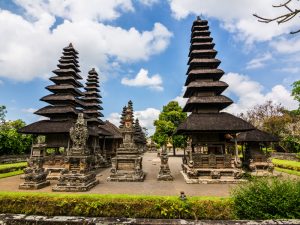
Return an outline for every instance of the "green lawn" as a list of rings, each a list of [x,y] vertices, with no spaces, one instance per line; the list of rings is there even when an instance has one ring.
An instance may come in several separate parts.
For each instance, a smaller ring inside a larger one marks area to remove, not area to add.
[[[276,158],[272,159],[272,162],[276,168],[277,167],[284,169],[288,169],[291,170],[300,171],[300,162],[287,160],[275,159]]]

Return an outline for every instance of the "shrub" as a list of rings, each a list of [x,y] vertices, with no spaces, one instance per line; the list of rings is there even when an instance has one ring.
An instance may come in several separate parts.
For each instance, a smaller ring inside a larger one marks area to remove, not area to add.
[[[232,193],[233,202],[234,210],[238,218],[243,219],[289,219],[300,218],[300,180],[289,180],[274,178],[258,178],[246,184],[241,185],[235,188]]]
[[[274,159],[272,159],[272,163],[277,167],[285,169],[295,170],[296,171],[300,171],[300,162],[288,160]]]
[[[220,219],[218,220],[234,219],[232,201],[228,198],[211,198],[191,197],[186,201],[182,201],[177,197],[147,196],[113,195],[87,194],[58,194],[54,193],[48,194],[26,193],[0,192],[0,213],[29,214],[53,216],[65,215],[70,216],[108,217],[152,218],[169,218],[173,219],[177,218],[192,219]]]

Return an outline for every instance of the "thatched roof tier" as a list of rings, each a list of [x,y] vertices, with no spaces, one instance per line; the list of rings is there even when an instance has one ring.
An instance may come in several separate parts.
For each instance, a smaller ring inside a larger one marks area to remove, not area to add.
[[[200,57],[213,58],[217,55],[217,51],[213,49],[205,49],[200,50],[193,50],[189,52],[189,57],[191,57],[190,59],[191,61],[191,58],[197,58],[195,57],[199,58]]]
[[[191,37],[191,38],[199,36],[210,36],[211,32],[208,30],[203,30],[201,31],[196,31],[192,32]]]
[[[91,96],[87,97],[89,96],[85,96],[84,99],[81,99],[85,102],[96,102],[100,104],[103,102],[99,99],[99,98]]]
[[[40,134],[45,135],[50,134],[69,133],[71,128],[72,127],[73,127],[76,121],[67,120],[55,121],[47,120],[43,120],[31,124],[24,127],[18,130],[20,131],[17,131],[21,133],[32,134]],[[100,131],[101,132],[106,135],[110,135],[111,134],[104,130],[95,129],[91,127],[88,127],[88,134],[91,136],[98,136]]]
[[[40,99],[41,100],[45,102],[49,103],[53,105],[57,105],[61,106],[62,105],[71,105],[77,107],[84,107],[84,105],[85,103],[79,99],[78,99],[71,94],[65,93],[67,94],[52,94],[45,96]]]
[[[193,27],[196,26],[203,26],[208,25],[208,21],[206,20],[202,20],[198,17],[196,18],[198,19],[193,22]]]
[[[268,133],[260,130],[258,129],[257,129],[249,131],[240,133],[237,137],[237,141],[241,143],[248,142],[279,142],[279,138]]]
[[[58,85],[63,84],[68,84],[73,85],[73,86],[78,88],[83,87],[83,85],[73,77],[71,76],[53,76],[55,77],[50,77],[49,79],[54,82],[54,83]]]
[[[193,42],[190,47],[190,51],[195,50],[210,50],[214,48],[215,44],[211,42]]]
[[[240,118],[234,116],[228,113],[223,112],[219,113],[201,113],[197,114],[192,113],[184,122],[180,124],[176,131],[176,134],[188,134],[206,132],[214,132],[231,133],[235,133],[245,131],[253,130],[254,128],[253,126]]]
[[[91,86],[91,87],[96,86],[94,87],[99,87],[101,86],[97,83],[91,82],[86,82],[86,87]]]
[[[201,91],[213,91],[218,95],[222,93],[228,86],[228,84],[222,81],[212,81],[208,82],[204,80],[196,80],[188,84],[187,88],[183,97],[186,98],[187,98],[191,96],[195,93]]]
[[[73,44],[71,43],[66,47],[62,49],[66,52],[72,52],[76,54],[78,54],[78,51],[74,49]]]
[[[196,69],[197,67],[204,68],[210,68],[214,69],[218,67],[221,62],[220,60],[213,58],[193,58],[190,62],[190,64],[189,62],[190,67],[188,71],[190,71],[191,67],[195,67]]]
[[[72,62],[67,62],[69,63],[63,62],[65,63],[61,63],[57,65],[58,68],[63,69],[67,69],[71,68],[75,70],[77,72],[81,72],[78,67],[79,66],[77,66]]]
[[[191,38],[190,42],[193,43],[197,43],[212,42],[213,40],[213,38],[208,36],[194,36],[196,37],[191,37]]]
[[[101,95],[97,93],[99,92],[97,91],[92,90],[94,91],[92,91],[91,90],[84,92],[84,95],[87,96],[95,96],[93,97],[101,98]]]
[[[184,112],[191,112],[195,110],[195,109],[206,108],[213,108],[219,110],[219,111],[227,107],[233,103],[234,102],[230,99],[226,97],[221,95],[216,95],[218,96],[204,96],[200,98],[195,96],[190,97],[187,102],[183,109]]]
[[[79,67],[79,63],[78,65],[79,61],[77,59],[72,56],[63,56],[58,60],[60,64],[72,63],[73,64],[78,67]]]
[[[72,85],[70,84],[63,84],[59,85],[50,85],[45,88],[53,93],[70,93],[75,96],[83,96],[83,93],[78,89]]]
[[[108,131],[113,135],[111,136],[105,137],[108,138],[118,139],[122,140],[123,138],[122,139],[122,134],[119,129],[118,127],[117,127],[113,124],[107,120],[104,123],[104,125],[100,125],[101,128],[103,128]]]
[[[35,114],[43,116],[50,117],[48,116],[52,114],[54,115],[61,114],[59,115],[69,114],[67,115],[72,114],[77,115],[79,112],[80,111],[71,106],[46,106],[36,111]]]
[[[95,109],[102,110],[103,109],[102,106],[98,105],[100,104],[96,102],[85,102],[84,106],[85,104],[85,107],[90,107]]]
[[[59,76],[72,76],[76,79],[82,79],[82,77],[75,71],[71,68],[67,68],[69,69],[58,69],[51,71],[54,73]]]
[[[209,26],[207,25],[196,25],[192,26],[191,30],[192,32],[197,31],[201,31],[210,29],[209,28]]]
[[[101,92],[100,91],[96,85],[92,84],[83,88],[86,90],[89,91]]]

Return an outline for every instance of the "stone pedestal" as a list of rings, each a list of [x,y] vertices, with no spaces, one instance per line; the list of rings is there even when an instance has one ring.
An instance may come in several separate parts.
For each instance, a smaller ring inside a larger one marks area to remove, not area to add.
[[[27,189],[25,190],[40,189],[50,185],[50,182],[46,180],[47,176],[47,171],[46,173],[43,167],[45,148],[46,150],[46,145],[44,142],[44,137],[37,137],[38,143],[33,145],[32,148],[31,156],[28,162],[28,167],[24,169],[24,174],[23,178],[25,179],[25,182],[19,185],[19,189]]]
[[[157,180],[162,181],[172,181],[173,179],[173,175],[172,177],[171,172],[168,163],[168,155],[166,151],[164,150],[163,150],[160,156],[161,160],[160,170],[158,176],[157,175]]]
[[[110,176],[106,179],[109,181],[122,182],[139,182],[144,181],[145,175],[145,174],[142,169],[142,160],[143,158],[139,155],[139,151],[138,150],[133,143],[129,144],[127,143],[128,144],[123,144],[118,148],[117,152],[117,156],[112,159],[112,167]]]

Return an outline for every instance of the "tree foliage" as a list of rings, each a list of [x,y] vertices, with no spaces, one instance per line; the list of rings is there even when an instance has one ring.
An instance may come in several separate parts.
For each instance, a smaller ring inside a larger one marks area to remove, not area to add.
[[[32,144],[32,136],[30,135],[21,134],[17,132],[18,130],[26,125],[25,122],[19,119],[14,121],[5,121],[5,117],[6,109],[5,107],[1,107],[0,110],[0,117],[2,112],[3,117],[1,118],[2,122],[0,124],[0,155],[9,154],[20,154],[29,153],[31,144]]]
[[[160,146],[166,145],[169,140],[173,145],[173,150],[177,147],[184,147],[186,143],[186,137],[185,137],[181,135],[173,135],[176,129],[182,121],[186,119],[188,115],[184,112],[182,112],[182,109],[176,101],[171,101],[165,106],[164,106],[162,111],[159,116],[159,119],[154,121],[154,124],[156,128],[155,132],[153,136],[153,140]]]
[[[6,107],[7,106],[2,105],[0,107],[0,123],[4,123],[6,112],[7,114]]]
[[[257,105],[250,109],[245,113],[241,113],[239,116],[253,125],[257,128],[272,134],[280,138],[280,145],[286,150],[292,152],[300,152],[300,116],[298,111],[289,111],[284,108],[281,104],[276,104],[271,101],[267,101],[265,104]]]

